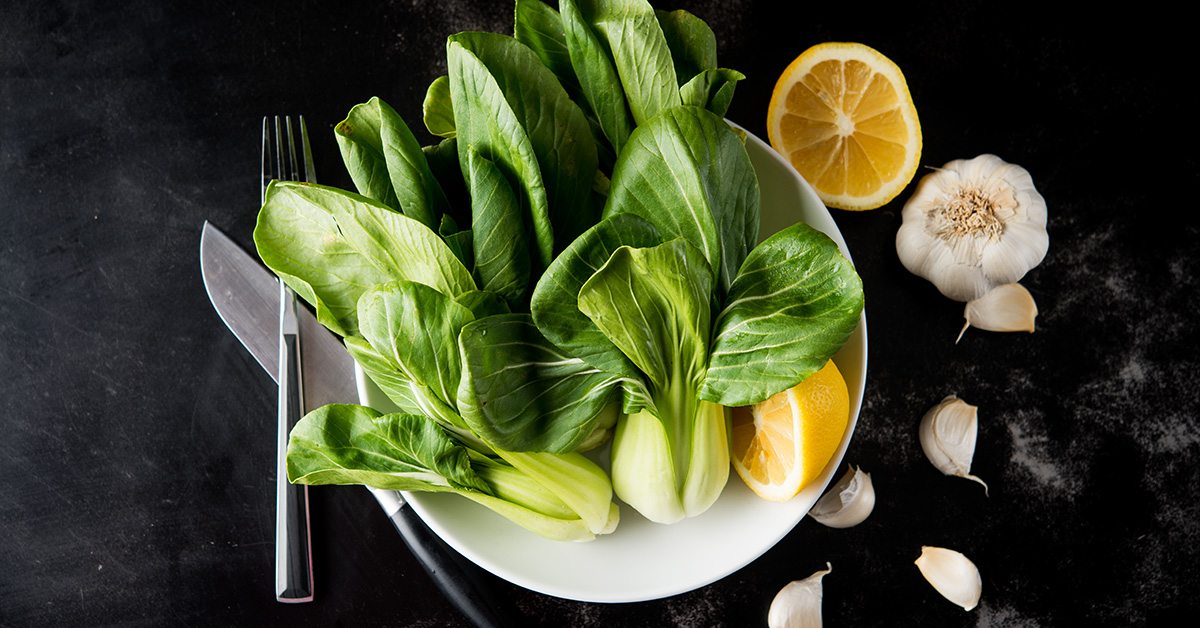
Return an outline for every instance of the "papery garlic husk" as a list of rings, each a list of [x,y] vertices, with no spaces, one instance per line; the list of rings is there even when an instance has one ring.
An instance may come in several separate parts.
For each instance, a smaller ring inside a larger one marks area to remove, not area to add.
[[[973,327],[989,331],[1004,332],[1026,331],[1031,333],[1035,331],[1035,320],[1038,313],[1036,303],[1028,290],[1019,284],[1013,283],[997,287],[978,299],[968,302],[964,309],[965,324],[956,340],[956,344],[968,328]]]
[[[973,159],[952,161],[921,179],[902,212],[903,222],[896,235],[896,247],[900,260],[909,271],[930,281],[948,298],[966,302],[980,298],[996,287],[1016,282],[1042,261],[1048,249],[1047,212],[1045,200],[1037,191],[1028,172],[1019,166],[1005,162],[995,155],[985,154]]]
[[[980,599],[982,584],[980,573],[974,563],[962,554],[956,551],[943,548],[923,546],[921,555],[915,562],[925,579],[945,598],[969,611],[976,607]]]
[[[823,525],[834,528],[848,528],[863,522],[871,513],[875,504],[875,494],[870,474],[864,472],[851,466],[848,471],[809,511],[808,515]]]
[[[978,408],[969,404],[953,395],[949,395],[925,414],[919,426],[919,437],[922,448],[927,457],[936,468],[945,474],[973,480],[984,486],[986,494],[987,486],[983,480],[969,473],[976,444],[978,427]]]
[[[823,594],[822,578],[831,571],[831,564],[827,562],[827,569],[817,572],[805,579],[791,582],[783,587],[774,598],[769,609],[768,618],[768,628],[820,628],[823,624],[821,609]]]

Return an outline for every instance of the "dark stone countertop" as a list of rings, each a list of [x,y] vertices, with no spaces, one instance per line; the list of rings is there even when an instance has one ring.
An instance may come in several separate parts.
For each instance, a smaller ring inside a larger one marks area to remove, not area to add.
[[[1036,5],[962,3],[870,9],[812,3],[780,13],[777,2],[677,2],[710,23],[718,38],[721,64],[746,73],[728,116],[764,138],[767,101],[779,72],[807,46],[824,41],[860,41],[883,51],[904,70],[923,121],[925,166],[989,152],[1028,168],[1049,206],[1050,253],[1024,280],[1041,309],[1034,335],[970,331],[956,344],[963,308],[902,268],[893,245],[907,191],[881,210],[834,213],[866,285],[870,351],[866,399],[846,460],[871,472],[880,498],[873,516],[857,527],[838,531],[804,520],[768,554],[710,586],[659,601],[608,605],[559,600],[496,581],[528,626],[765,626],[767,606],[781,586],[830,564],[823,609],[830,626],[1157,626],[1180,611],[1198,611],[1200,408],[1195,355],[1200,268],[1195,210],[1196,159],[1175,146],[1196,142],[1180,47],[1153,14],[1044,17]],[[381,95],[418,131],[424,87],[445,71],[444,37],[463,30],[511,31],[512,2],[243,3],[17,1],[7,3],[0,29],[0,405],[0,626],[465,626],[438,593],[364,489],[325,487],[312,489],[317,600],[305,605],[280,605],[272,597],[275,386],[221,323],[206,299],[196,255],[201,225],[209,220],[248,247],[258,202],[259,123],[265,113],[304,113],[314,131],[319,170],[327,182],[349,187],[331,131],[352,105]],[[991,488],[940,475],[923,457],[915,433],[922,412],[951,392],[980,407],[980,434],[973,469]],[[970,555],[983,573],[983,601],[969,614],[938,596],[912,565],[923,544],[951,547]]]

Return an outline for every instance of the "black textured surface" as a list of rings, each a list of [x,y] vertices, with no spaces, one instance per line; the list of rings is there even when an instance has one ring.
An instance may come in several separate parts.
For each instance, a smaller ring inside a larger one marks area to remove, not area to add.
[[[831,40],[859,41],[876,47],[904,69],[923,121],[925,166],[990,152],[1028,168],[1049,205],[1050,252],[1024,280],[1041,307],[1037,334],[970,332],[956,345],[962,309],[899,265],[892,243],[907,193],[873,213],[834,212],[865,282],[870,326],[869,379],[861,418],[846,460],[871,472],[880,498],[874,515],[859,527],[834,531],[805,520],[775,548],[747,567],[708,587],[665,600],[621,605],[586,604],[551,598],[497,582],[530,626],[764,626],[768,604],[779,587],[833,563],[825,584],[824,618],[833,626],[922,625],[969,626],[1162,625],[1179,610],[1198,611],[1200,438],[1195,312],[1199,305],[1195,157],[1172,147],[1196,139],[1181,55],[1159,12],[1048,19],[1034,6],[973,2],[879,10],[806,4],[780,14],[779,3],[708,1],[657,6],[689,9],[715,28],[722,64],[745,72],[729,117],[765,138],[766,103],[778,73],[808,45]],[[510,2],[238,3],[89,2],[8,2],[0,20],[0,573],[0,626],[462,626],[364,489],[331,487],[311,490],[317,601],[303,605],[279,605],[272,596],[275,386],[220,322],[205,297],[198,265],[199,228],[208,219],[247,246],[257,210],[260,119],[275,112],[307,115],[323,182],[349,187],[331,131],[352,105],[381,95],[418,131],[424,87],[445,70],[444,37],[462,30],[512,31]],[[924,459],[915,434],[921,413],[951,392],[980,407],[980,436],[973,469],[991,488],[941,475]],[[983,602],[968,614],[937,595],[911,564],[925,544],[955,548],[974,559],[984,576]]]

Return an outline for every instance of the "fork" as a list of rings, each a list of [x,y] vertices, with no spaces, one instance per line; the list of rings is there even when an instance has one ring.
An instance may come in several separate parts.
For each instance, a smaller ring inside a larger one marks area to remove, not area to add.
[[[278,601],[289,603],[307,602],[313,600],[313,584],[307,486],[288,483],[286,463],[286,452],[290,430],[303,415],[303,379],[301,375],[299,328],[296,314],[296,300],[293,292],[281,279],[280,284],[280,341],[278,437],[276,505],[276,596]],[[263,117],[262,200],[265,205],[268,186],[272,180],[300,181],[301,176],[290,115],[281,120],[277,115],[273,120]],[[306,126],[302,115],[298,120],[303,159],[303,181],[315,183],[315,171]]]

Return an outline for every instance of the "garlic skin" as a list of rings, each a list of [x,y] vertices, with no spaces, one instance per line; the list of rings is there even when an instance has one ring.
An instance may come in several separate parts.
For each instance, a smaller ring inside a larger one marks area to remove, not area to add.
[[[1046,201],[1036,189],[1028,172],[1019,166],[1005,162],[995,155],[985,154],[969,160],[954,160],[922,178],[902,211],[903,222],[896,235],[896,248],[901,261],[909,271],[930,281],[948,298],[966,302],[980,298],[996,287],[1016,282],[1043,260],[1048,248]]]
[[[1035,321],[1038,311],[1035,301],[1027,289],[1016,283],[997,287],[978,299],[968,302],[964,311],[965,324],[955,342],[957,343],[970,326],[989,331],[1004,332],[1026,331],[1031,333],[1035,331]]]
[[[772,601],[768,614],[768,628],[821,628],[823,624],[821,609],[823,594],[822,578],[831,571],[831,564],[827,562],[827,569],[815,573],[807,578],[789,583],[780,590]]]
[[[956,551],[943,548],[923,546],[921,555],[915,562],[923,576],[942,596],[969,611],[976,607],[980,599],[982,584],[980,573],[974,563],[962,554]]]
[[[820,523],[831,528],[847,528],[855,526],[865,520],[872,513],[875,503],[875,494],[870,474],[864,472],[851,466],[846,474],[823,496],[814,505],[807,514]]]
[[[944,474],[973,480],[984,486],[986,495],[987,485],[982,479],[969,474],[976,444],[978,427],[978,408],[965,402],[953,395],[949,395],[924,415],[919,427],[919,437],[922,448],[927,457],[934,466]]]

